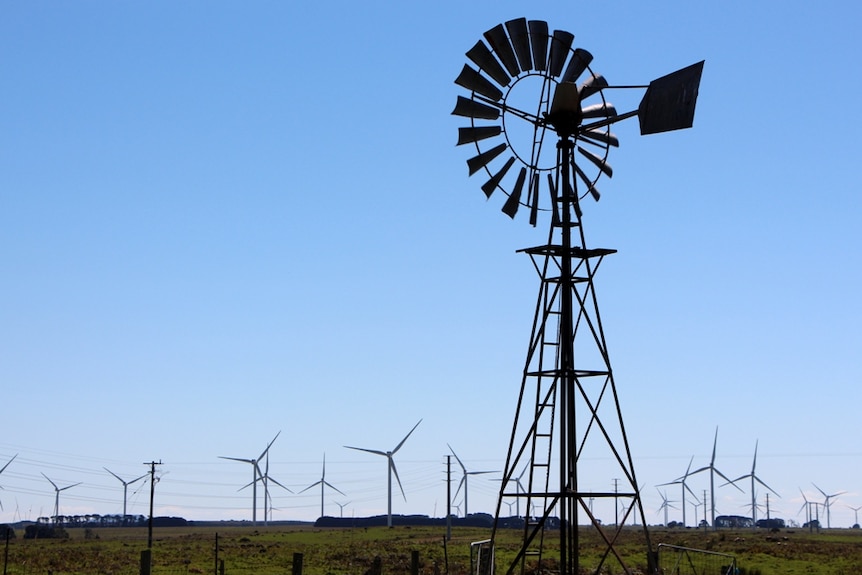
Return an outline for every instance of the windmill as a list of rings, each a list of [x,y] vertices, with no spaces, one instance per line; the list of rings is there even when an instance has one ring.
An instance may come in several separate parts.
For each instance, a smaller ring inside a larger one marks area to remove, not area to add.
[[[468,477],[471,475],[476,475],[494,473],[494,471],[467,471],[467,469],[462,461],[454,451],[452,447],[447,442],[447,445],[458,463],[462,469],[462,478],[455,492],[456,497],[462,486],[464,487],[464,517],[468,517]]]
[[[17,454],[16,454],[1,468],[0,469],[0,474],[2,474],[5,470],[17,456]],[[2,501],[0,501],[0,510],[4,509],[3,508],[2,505]],[[0,487],[1,490],[3,488],[1,487]]]
[[[691,489],[685,482],[690,475],[691,466],[693,462],[693,455],[684,475],[671,482],[660,484],[656,487],[680,484],[681,485],[682,521],[684,527],[687,525],[686,520],[686,490],[697,500],[697,497]],[[695,510],[695,519],[697,515]]]
[[[678,509],[671,503],[675,503],[667,498],[667,494],[657,490],[662,498],[662,503],[658,510],[657,509],[657,514],[664,510],[664,526],[667,527],[669,522],[668,519],[668,508]]]
[[[122,522],[124,526],[127,522],[127,490],[128,486],[148,476],[146,473],[130,481],[126,481],[118,475],[107,468],[103,467],[105,470],[121,482],[123,486],[123,518]]]
[[[758,507],[756,503],[755,483],[758,483],[780,498],[780,495],[774,490],[763,482],[760,478],[756,476],[755,472],[758,443],[756,440],[756,442],[751,472],[749,474],[743,475],[733,480],[730,484],[743,479],[750,478],[751,480],[751,503],[752,521],[755,525],[757,520],[756,513]]]
[[[267,525],[268,520],[272,520],[272,512],[274,508],[272,504],[272,498],[268,489],[270,480],[290,493],[294,493],[290,489],[285,486],[269,475],[269,451],[267,451],[263,474],[258,477],[258,481],[264,486],[264,525]],[[247,488],[251,484],[249,483],[242,487],[240,490]]]
[[[858,526],[859,524],[858,517],[858,513],[861,508],[862,510],[862,506],[857,507],[847,506],[850,509],[854,511],[854,526]]]
[[[268,454],[270,448],[280,434],[280,430],[273,439],[266,447],[257,458],[250,459],[224,456],[219,456],[219,458],[247,463],[252,466],[253,476],[252,481],[248,484],[240,488],[240,491],[251,484],[253,493],[252,514],[252,521],[253,525],[257,525],[256,519],[257,503],[257,482],[264,477],[258,464],[261,459]],[[266,517],[266,500],[265,502],[265,519]]]
[[[321,491],[321,508],[320,517],[324,517],[324,493],[325,487],[329,487],[334,490],[343,495],[345,494],[325,480],[325,452],[323,458],[323,463],[322,474],[321,479],[305,488],[299,492],[300,494],[315,486],[320,485]]]
[[[831,528],[831,506],[833,502],[833,499],[847,492],[843,491],[829,495],[827,494],[815,484],[811,483],[824,497],[824,503],[822,504],[825,509],[826,513],[827,523],[827,528]]]
[[[335,504],[339,506],[340,510],[340,517],[343,518],[343,511],[344,507],[348,505],[350,501],[343,503],[342,503],[335,501]]]
[[[63,487],[59,488],[56,483],[51,480],[48,476],[42,473],[43,477],[49,481],[54,488],[55,492],[55,503],[53,517],[55,525],[58,521],[59,513],[59,496],[60,492],[71,488],[81,484],[80,482]]]
[[[715,529],[715,495],[714,476],[717,474],[727,482],[725,485],[728,484],[732,485],[742,492],[742,489],[737,486],[734,482],[729,479],[715,467],[715,461],[716,453],[718,428],[716,428],[712,453],[709,465],[700,468],[690,473],[689,476],[709,470],[710,486],[711,523],[713,529]]]
[[[345,446],[344,447],[355,450],[362,451],[386,457],[388,461],[387,467],[388,469],[388,500],[387,523],[388,528],[392,526],[392,476],[394,474],[402,494],[406,502],[406,497],[397,472],[394,461],[393,456],[403,445],[409,437],[422,421],[422,418],[397,445],[392,451],[383,451],[357,447]]]
[[[642,86],[613,86],[591,69],[592,55],[582,48],[573,48],[574,35],[561,29],[550,32],[546,21],[517,18],[491,28],[465,55],[469,59],[454,82],[470,94],[458,97],[452,114],[469,120],[469,126],[459,128],[457,144],[474,148],[476,154],[467,160],[469,174],[483,173],[488,177],[480,187],[487,197],[505,195],[501,211],[513,219],[523,206],[531,225],[536,226],[540,215],[550,223],[547,244],[521,250],[529,256],[541,279],[533,324],[491,537],[494,545],[504,497],[524,497],[530,510],[536,505],[539,513],[525,522],[522,542],[506,572],[525,571],[543,563],[544,537],[550,522],[559,523],[559,571],[565,575],[580,572],[578,527],[583,517],[608,546],[598,551],[595,572],[602,571],[606,561],[616,560],[625,572],[631,571],[614,545],[629,514],[642,506],[599,312],[593,277],[604,258],[616,250],[588,247],[582,224],[582,201],[588,195],[598,200],[597,180],[614,173],[607,160],[610,148],[620,144],[609,128],[618,121],[638,116],[642,135],[687,128],[692,125],[703,61]],[[589,510],[587,502],[591,496],[626,502],[624,517],[609,532]],[[647,88],[638,108],[620,115],[604,96],[611,88]],[[598,484],[601,476],[624,477],[623,489],[611,493],[583,490],[583,485]],[[526,493],[513,490],[512,479],[526,460],[529,464]],[[584,462],[611,461],[604,470]],[[644,543],[651,550],[648,530],[643,526]]]

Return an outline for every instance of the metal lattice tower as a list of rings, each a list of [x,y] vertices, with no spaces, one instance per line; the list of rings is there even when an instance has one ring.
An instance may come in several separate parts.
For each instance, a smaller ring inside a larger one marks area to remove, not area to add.
[[[470,119],[470,127],[460,128],[458,144],[473,144],[478,154],[467,161],[471,175],[484,170],[489,178],[481,188],[489,198],[499,189],[507,196],[501,211],[514,218],[520,207],[528,208],[530,223],[535,226],[541,213],[550,213],[550,232],[546,244],[526,249],[541,282],[491,540],[490,563],[480,564],[479,573],[493,573],[495,560],[506,574],[543,572],[576,575],[581,573],[655,571],[655,563],[600,315],[594,278],[604,258],[616,250],[589,247],[584,231],[581,202],[588,194],[598,201],[597,179],[613,174],[607,162],[609,148],[620,145],[609,126],[623,119],[638,116],[642,135],[691,127],[703,61],[654,81],[648,86],[620,86],[616,88],[648,88],[637,110],[619,115],[604,93],[614,87],[590,69],[591,53],[571,46],[575,36],[557,29],[550,33],[546,22],[520,18],[490,29],[466,55],[477,68],[466,64],[455,83],[471,92],[469,99],[460,95],[453,114]],[[632,530],[640,536],[645,551],[638,565],[630,565],[617,549],[622,535]],[[501,528],[522,528],[521,546],[510,556],[494,546]],[[501,507],[514,499],[525,512],[524,518],[502,518]],[[607,511],[607,503],[613,504],[614,525],[603,525],[592,505],[596,502]]]

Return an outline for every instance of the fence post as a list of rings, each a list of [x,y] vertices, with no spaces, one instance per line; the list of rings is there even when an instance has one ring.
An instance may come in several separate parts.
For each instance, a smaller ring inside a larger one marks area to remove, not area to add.
[[[303,557],[303,553],[293,553],[293,564],[292,575],[302,575]]]
[[[150,575],[151,569],[151,555],[152,551],[150,548],[141,551],[140,564],[140,575]]]
[[[414,549],[411,553],[411,575],[419,575],[419,551]]]

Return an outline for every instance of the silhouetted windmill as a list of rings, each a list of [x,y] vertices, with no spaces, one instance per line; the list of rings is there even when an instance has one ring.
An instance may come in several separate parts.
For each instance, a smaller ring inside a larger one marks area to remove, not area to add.
[[[697,500],[697,497],[691,489],[686,483],[687,478],[691,475],[690,471],[693,460],[693,455],[683,476],[671,482],[660,484],[656,487],[680,484],[681,486],[682,520],[683,526],[687,526],[686,519],[686,490]],[[695,519],[697,517],[695,511]]]
[[[728,482],[742,492],[742,489],[738,487],[735,483],[728,478],[715,467],[715,461],[716,453],[718,428],[716,427],[714,442],[711,459],[709,465],[703,467],[689,474],[689,476],[705,471],[709,471],[710,481],[711,515],[711,525],[712,529],[715,529],[715,497],[714,476],[717,474]]]
[[[394,461],[393,456],[403,445],[409,437],[422,421],[421,418],[419,421],[397,445],[393,450],[384,452],[385,451],[349,446],[344,447],[355,450],[362,451],[386,457],[388,461],[388,503],[387,526],[392,527],[392,475],[394,474],[405,501],[406,501],[406,495],[401,484]]]
[[[2,474],[9,465],[17,456],[17,454],[11,458],[1,469],[0,467],[0,474]],[[3,508],[2,505],[2,501],[0,501],[0,510],[4,509]],[[1,487],[0,487],[1,490],[3,488]]]
[[[305,488],[299,492],[300,494],[315,486],[320,485],[321,489],[321,506],[320,517],[324,517],[324,493],[325,487],[329,487],[334,490],[343,495],[345,494],[325,480],[325,452],[323,458],[323,463],[322,474],[321,479]]]
[[[831,494],[827,494],[815,484],[811,484],[823,495],[825,499],[823,505],[826,511],[827,523],[827,528],[831,528],[831,506],[833,499],[847,492],[843,491],[837,493]]]
[[[447,445],[455,458],[462,469],[462,478],[455,493],[456,497],[462,486],[464,487],[464,516],[468,517],[468,477],[471,475],[476,475],[494,473],[494,471],[470,471],[468,472],[464,464],[460,459],[451,446],[447,442]]]
[[[751,472],[749,474],[743,475],[733,480],[731,484],[742,479],[751,478],[751,502],[752,520],[755,525],[757,520],[756,515],[756,511],[758,507],[756,503],[755,482],[760,484],[767,489],[780,498],[780,495],[756,476],[755,472],[758,444],[757,440],[756,442]]]
[[[105,470],[121,482],[123,486],[123,516],[122,523],[124,526],[127,522],[127,487],[132,484],[140,480],[145,478],[148,474],[144,474],[130,481],[126,481],[118,475],[107,468],[103,467]]]
[[[280,434],[280,430],[273,439],[266,447],[257,458],[250,459],[224,456],[219,456],[219,458],[247,463],[251,464],[253,473],[252,481],[248,484],[240,488],[240,491],[251,484],[253,493],[252,520],[253,525],[257,525],[256,521],[257,499],[257,484],[258,480],[263,478],[263,474],[260,469],[258,463],[264,456],[268,454],[270,448]],[[265,502],[265,519],[266,517],[266,500]]]
[[[46,475],[42,473],[43,477],[49,481],[55,489],[55,501],[54,512],[53,516],[55,525],[58,521],[59,513],[59,494],[60,492],[81,484],[80,482],[60,488]]]

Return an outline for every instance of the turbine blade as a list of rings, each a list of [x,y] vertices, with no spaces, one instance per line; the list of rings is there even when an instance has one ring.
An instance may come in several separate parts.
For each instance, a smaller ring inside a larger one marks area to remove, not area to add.
[[[532,69],[532,59],[527,21],[524,17],[506,21],[506,28],[512,43],[521,71],[525,72]]]
[[[561,73],[573,41],[574,37],[571,33],[561,30],[554,30],[550,45],[549,64],[549,76],[558,77]]]
[[[580,167],[579,165],[575,164],[575,169],[577,174],[587,187],[589,192],[595,201],[599,201],[600,197],[600,193],[591,180]]]
[[[369,449],[357,447],[354,447],[345,445],[344,447],[347,448],[355,450],[367,452],[383,456],[387,456],[389,455],[385,452],[378,450]]]
[[[343,495],[346,495],[337,488],[325,481],[324,480],[324,485],[329,487],[334,490]]]
[[[517,76],[520,71],[518,66],[516,57],[502,24],[498,25],[484,33],[484,36],[491,48],[505,67],[510,76]]]
[[[548,46],[549,35],[548,34],[548,26],[547,22],[539,20],[532,20],[528,22],[534,69],[540,71],[545,71],[547,66]]]
[[[0,469],[0,473],[2,473],[11,463],[16,458],[18,454],[17,453],[2,467],[4,468]]]
[[[507,146],[504,142],[494,147],[473,157],[467,161],[469,171],[469,175],[472,175],[492,161],[504,151],[506,150]]]
[[[56,484],[46,475],[44,473],[40,472],[52,485],[55,489],[56,490],[58,490],[58,488]]]
[[[220,458],[228,460],[238,461],[253,464],[255,463],[255,461],[251,459],[240,458],[223,456],[218,456],[218,458]]]
[[[481,188],[485,194],[488,199],[499,185],[502,179],[513,164],[515,160],[515,157],[510,157],[501,169],[488,180]]]
[[[463,463],[454,451],[450,444],[446,443],[458,463],[462,469],[464,473],[468,473],[467,472],[466,468]]]
[[[609,177],[613,177],[613,169],[607,164],[606,159],[601,157],[582,147],[578,146],[578,151],[604,173]]]
[[[456,84],[474,92],[482,95],[494,101],[500,100],[503,95],[502,91],[494,85],[477,71],[465,64],[461,72],[455,81]]]
[[[459,135],[457,145],[461,145],[476,142],[499,135],[502,131],[501,126],[479,126],[475,127],[463,127],[458,129]]]
[[[539,201],[539,185],[540,181],[538,173],[533,173],[530,188],[530,193],[528,197],[528,203],[530,206],[530,225],[534,227],[537,225],[537,220]]]
[[[522,167],[520,171],[514,188],[504,204],[502,211],[511,218],[514,219],[520,204],[520,198],[524,185],[526,177],[526,167]]]
[[[487,46],[481,40],[465,54],[472,61],[484,72],[493,79],[501,86],[507,86],[511,79]]]
[[[500,113],[498,109],[459,95],[457,98],[456,106],[452,113],[454,115],[476,119],[482,119],[495,120],[499,117]]]
[[[602,75],[593,75],[585,81],[579,88],[580,98],[582,101],[597,93],[608,86],[607,80]]]
[[[593,58],[592,54],[585,50],[577,47],[574,52],[563,76],[561,81],[568,82],[575,82],[587,68]]]
[[[316,486],[321,484],[321,482],[320,480],[308,486],[296,494],[301,494],[310,489]]]
[[[592,118],[611,117],[617,115],[616,109],[613,104],[606,102],[602,102],[583,107],[582,112],[583,118]]]
[[[404,499],[406,502],[406,495],[403,489],[394,461],[392,457],[389,457],[389,463],[391,471],[394,473],[396,480],[401,491]]]
[[[399,450],[409,437],[422,421],[422,419],[420,419],[414,427],[408,433],[395,448],[392,452],[393,455]]]

